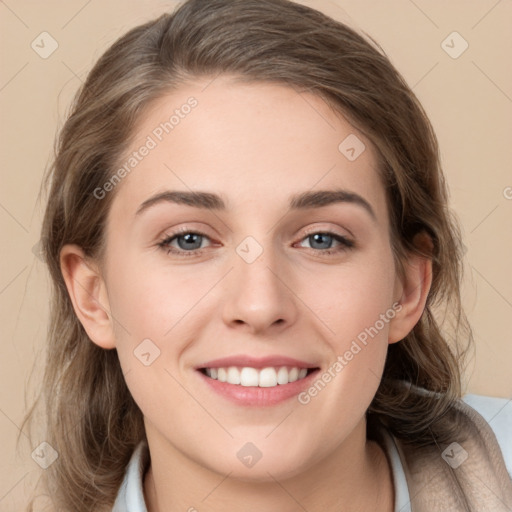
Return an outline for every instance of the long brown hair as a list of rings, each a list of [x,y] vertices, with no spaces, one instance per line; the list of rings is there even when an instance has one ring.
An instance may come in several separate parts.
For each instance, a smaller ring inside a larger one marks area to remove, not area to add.
[[[132,29],[102,55],[78,93],[56,144],[54,161],[47,176],[48,200],[42,230],[43,252],[54,284],[44,380],[40,399],[46,414],[46,439],[60,455],[46,471],[47,487],[57,509],[79,511],[110,511],[133,449],[145,437],[142,414],[128,391],[115,350],[105,351],[91,342],[74,312],[59,266],[59,252],[65,243],[79,244],[90,258],[101,258],[106,220],[115,189],[99,201],[93,192],[111,178],[140,118],[152,101],[190,79],[228,74],[246,81],[276,82],[318,95],[371,140],[379,156],[379,170],[386,188],[394,254],[399,271],[411,252],[433,259],[433,282],[423,316],[406,339],[390,346],[382,381],[368,412],[369,425],[383,424],[391,433],[411,443],[427,444],[448,434],[440,420],[461,393],[460,366],[464,342],[472,337],[460,304],[461,248],[459,232],[447,205],[447,192],[440,165],[437,141],[424,110],[409,87],[376,43],[317,11],[286,0],[189,0],[174,12]],[[432,239],[432,250],[427,253],[414,237],[425,232]],[[443,311],[450,338],[433,310]]]

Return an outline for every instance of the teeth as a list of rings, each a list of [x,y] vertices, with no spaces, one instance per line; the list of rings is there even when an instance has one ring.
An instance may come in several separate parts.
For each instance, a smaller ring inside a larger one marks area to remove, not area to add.
[[[206,374],[213,379],[231,384],[249,387],[275,387],[278,385],[284,385],[304,378],[307,374],[307,368],[300,369],[296,367],[281,367],[277,368],[271,367],[267,367],[260,370],[250,367],[237,368],[233,366],[225,368],[206,368]]]
[[[240,384],[243,386],[259,386],[259,374],[258,370],[249,367],[245,367],[240,371],[235,367],[231,367],[230,369],[235,376],[238,377],[238,382],[236,379],[231,381],[227,381],[228,383],[233,384]]]
[[[259,373],[259,378],[258,383],[259,387],[273,387],[277,386],[277,373],[274,368],[270,367],[271,368],[266,368],[262,369]]]
[[[289,373],[287,368],[285,367],[280,367],[277,373],[277,383],[281,385],[287,384],[289,381]]]
[[[227,382],[229,383],[236,384],[240,384],[241,382],[241,375],[237,368],[235,367],[229,367],[227,370]]]

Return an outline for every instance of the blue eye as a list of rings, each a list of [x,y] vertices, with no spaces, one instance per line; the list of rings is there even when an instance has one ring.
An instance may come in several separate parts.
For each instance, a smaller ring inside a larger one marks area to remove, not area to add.
[[[308,241],[311,249],[317,249],[324,253],[329,254],[353,247],[354,243],[343,236],[327,232],[317,232],[307,236],[303,239]],[[337,248],[333,248],[333,243],[337,243]]]
[[[185,250],[192,250],[201,248],[203,237],[202,235],[195,233],[186,233],[188,234],[180,235],[176,236],[175,239],[177,242],[180,249]]]
[[[210,238],[201,233],[190,231],[184,231],[181,233],[166,237],[163,241],[157,244],[162,248],[168,251],[168,253],[188,254],[193,255],[195,250],[197,251],[203,248],[203,241]],[[177,247],[173,245],[176,241]]]
[[[317,233],[309,236],[307,238],[312,248],[321,249],[330,249],[334,241],[334,237],[332,235],[324,233]]]
[[[169,235],[157,245],[169,254],[174,254],[178,256],[192,256],[200,254],[205,247],[204,242],[211,242],[210,238],[205,234],[184,229],[179,232],[174,234]],[[329,255],[341,252],[354,247],[354,242],[340,235],[329,232],[316,232],[308,235],[301,240],[300,247],[309,248],[322,255]],[[308,240],[309,247],[302,244]]]

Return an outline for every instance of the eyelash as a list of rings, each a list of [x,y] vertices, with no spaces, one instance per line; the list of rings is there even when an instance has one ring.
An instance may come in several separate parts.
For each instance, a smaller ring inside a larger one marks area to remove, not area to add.
[[[322,255],[336,255],[340,253],[355,248],[355,243],[351,240],[344,236],[331,231],[313,230],[305,234],[301,241],[305,240],[312,236],[316,234],[327,235],[333,238],[333,240],[339,244],[337,248],[324,249],[320,249],[308,248],[311,250]]]
[[[201,236],[210,239],[207,235],[203,233],[185,228],[182,228],[177,231],[167,236],[163,240],[158,243],[158,247],[165,251],[168,254],[173,254],[182,257],[198,256],[202,254],[204,249],[196,249],[188,251],[177,249],[168,245],[174,240],[181,236],[188,234]],[[328,235],[340,244],[338,248],[320,249],[308,248],[313,251],[328,256],[338,254],[343,251],[347,251],[355,247],[355,243],[346,237],[330,231],[320,231],[316,230],[305,234],[305,236],[300,240],[302,241],[316,234]]]
[[[168,245],[175,239],[186,234],[198,235],[204,237],[209,238],[206,234],[196,231],[185,228],[181,228],[175,232],[170,235],[167,235],[165,239],[158,243],[158,246],[168,254],[174,254],[180,256],[186,257],[195,256],[202,254],[203,250],[202,249],[198,249],[187,251],[176,249]]]

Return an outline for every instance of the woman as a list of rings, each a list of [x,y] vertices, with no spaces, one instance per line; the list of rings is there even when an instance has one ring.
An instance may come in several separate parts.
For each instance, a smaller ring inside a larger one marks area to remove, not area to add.
[[[460,370],[470,333],[460,305],[461,243],[449,210],[435,135],[417,99],[383,53],[353,30],[311,9],[283,0],[188,0],[179,10],[130,31],[105,53],[88,76],[60,136],[43,227],[44,252],[55,286],[44,395],[48,416],[47,441],[60,456],[47,469],[48,487],[57,509],[82,511],[261,510],[429,510],[511,510],[512,484],[498,439],[481,415],[461,400]],[[449,346],[442,315],[457,343]]]

